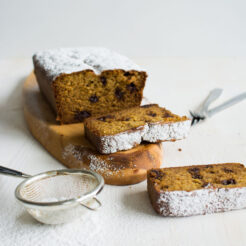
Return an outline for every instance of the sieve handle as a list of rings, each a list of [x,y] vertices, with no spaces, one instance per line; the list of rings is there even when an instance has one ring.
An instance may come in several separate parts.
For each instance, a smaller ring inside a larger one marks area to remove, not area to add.
[[[80,202],[81,205],[86,208],[90,210],[95,211],[99,209],[102,205],[100,201],[95,197],[91,198],[95,201],[96,201],[97,205],[96,207],[91,207]]]
[[[6,167],[0,166],[0,174],[13,176],[18,177],[27,178],[32,176],[29,175],[16,170],[11,169]]]

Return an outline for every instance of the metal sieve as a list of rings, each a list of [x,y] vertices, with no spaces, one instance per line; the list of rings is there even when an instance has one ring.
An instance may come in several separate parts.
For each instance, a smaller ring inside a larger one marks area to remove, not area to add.
[[[104,180],[102,176],[92,171],[82,169],[68,169],[49,171],[33,176],[28,175],[21,172],[0,166],[0,173],[3,174],[26,178],[26,179],[18,185],[15,191],[15,196],[17,199],[26,209],[32,216],[40,222],[47,224],[57,224],[69,222],[81,216],[87,210],[97,210],[101,205],[100,201],[95,197],[102,189],[104,185]]]

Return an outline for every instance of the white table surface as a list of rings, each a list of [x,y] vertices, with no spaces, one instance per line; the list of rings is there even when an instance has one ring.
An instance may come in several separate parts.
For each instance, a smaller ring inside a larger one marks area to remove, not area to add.
[[[246,210],[209,215],[184,218],[166,218],[158,216],[153,210],[149,202],[146,190],[146,181],[136,185],[121,187],[106,185],[99,197],[103,204],[102,209],[97,212],[92,212],[69,224],[54,226],[40,224],[30,217],[15,200],[14,195],[15,186],[22,180],[12,177],[0,176],[0,245],[122,245],[246,245]],[[226,58],[148,58],[135,60],[148,69],[150,75],[145,90],[145,96],[179,114],[187,114],[189,109],[193,109],[203,100],[210,90],[216,87],[224,88],[224,93],[215,105],[241,92],[246,90],[246,59]],[[45,151],[42,147],[29,133],[23,117],[22,102],[22,87],[24,79],[32,69],[31,59],[0,60],[0,163],[9,167],[21,170],[27,173],[34,174],[48,170],[62,168],[63,166]],[[173,166],[193,164],[228,162],[239,162],[246,163],[246,101],[237,105],[192,128],[188,139],[171,143],[164,143],[164,159],[163,166]],[[183,149],[180,153],[177,148]]]

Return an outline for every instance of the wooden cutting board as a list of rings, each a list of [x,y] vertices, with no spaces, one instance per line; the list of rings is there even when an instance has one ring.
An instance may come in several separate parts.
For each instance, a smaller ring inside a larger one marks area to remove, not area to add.
[[[23,87],[24,109],[24,115],[30,131],[34,137],[38,140],[49,153],[62,163],[69,168],[84,168],[93,170],[101,174],[104,178],[107,184],[122,185],[134,184],[142,181],[146,179],[146,170],[155,167],[160,167],[162,160],[162,147],[161,143],[153,144],[143,144],[130,150],[120,152],[107,155],[103,155],[97,152],[93,146],[87,140],[84,135],[84,128],[83,123],[61,125],[55,121],[55,113],[54,113],[40,91],[34,74],[33,73],[28,76]]]

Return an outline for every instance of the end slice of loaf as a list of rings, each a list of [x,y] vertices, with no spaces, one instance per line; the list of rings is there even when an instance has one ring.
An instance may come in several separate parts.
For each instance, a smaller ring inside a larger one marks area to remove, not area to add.
[[[50,104],[57,114],[57,120],[64,124],[69,123],[81,122],[88,117],[108,113],[135,106],[139,106],[141,102],[147,74],[136,64],[126,57],[105,48],[89,47],[82,47],[80,48],[67,48],[50,50],[38,52],[33,56],[34,70],[40,89]]]
[[[94,145],[100,153],[105,154],[113,153],[118,151],[130,149],[138,145],[143,141],[152,142],[173,141],[185,138],[188,134],[190,127],[190,120],[185,116],[181,117],[170,112],[170,111],[160,107],[156,104],[151,104],[147,105],[134,107],[109,114],[98,117],[88,118],[85,122],[85,132],[86,136]]]
[[[238,209],[246,208],[246,169],[243,164],[237,163],[223,163],[225,164],[201,165],[168,168],[152,169],[147,172],[147,184],[149,196],[152,206],[158,214],[165,216],[188,216],[215,213]]]

